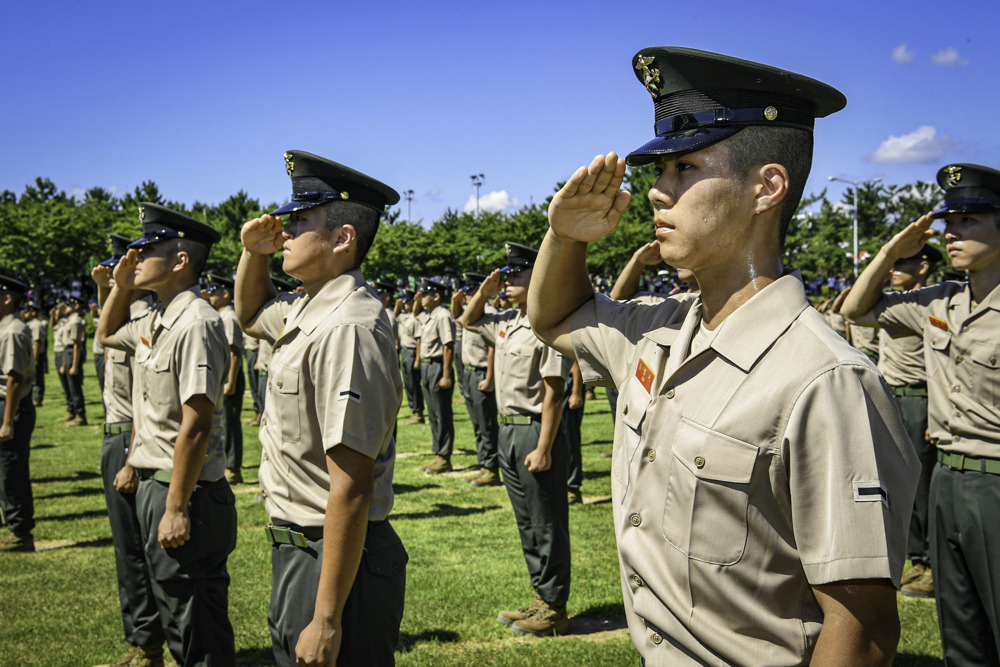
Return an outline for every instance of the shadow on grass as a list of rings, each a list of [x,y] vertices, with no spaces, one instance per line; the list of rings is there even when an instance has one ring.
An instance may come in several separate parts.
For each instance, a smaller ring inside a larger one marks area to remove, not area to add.
[[[74,473],[60,477],[36,478],[32,480],[32,484],[37,484],[61,482],[83,481],[101,477],[100,473],[89,471],[77,471]]]
[[[84,488],[66,492],[35,496],[36,500],[46,500],[58,498],[73,497],[79,497],[104,494],[103,488]]]
[[[599,633],[622,631],[627,629],[627,623],[624,612],[624,607],[620,604],[605,604],[591,607],[583,610],[571,617],[567,635],[591,635]]]
[[[275,664],[274,654],[271,648],[251,648],[241,649],[236,652],[236,663],[242,667],[252,667],[271,666]]]
[[[52,444],[32,444],[30,446],[31,450],[42,450],[56,447]]]
[[[40,516],[37,518],[41,521],[61,521],[79,519],[93,518],[107,516],[107,510],[93,510],[79,513],[50,516]]]
[[[603,440],[594,440],[584,444],[583,446],[604,445],[608,445],[613,444],[613,440],[601,439]]]
[[[399,639],[396,650],[403,653],[411,651],[416,644],[420,642],[456,643],[459,639],[459,635],[453,631],[445,630],[430,630],[414,635],[406,633],[401,633]]]
[[[56,540],[36,540],[36,551],[48,551],[75,548],[89,548],[114,546],[111,537],[82,541]]]
[[[897,653],[892,664],[896,667],[938,667],[944,664],[942,660],[934,657],[923,655],[917,655],[905,653]]]
[[[394,482],[393,487],[394,494],[399,495],[412,492],[419,491],[430,488],[436,488],[441,486],[437,484],[419,485],[419,486],[404,484],[395,484]]]
[[[584,471],[583,475],[584,479],[597,479],[611,476],[610,475],[610,470],[605,471]]]
[[[434,518],[450,516],[467,516],[482,513],[493,510],[500,509],[500,505],[494,505],[475,507],[462,507],[445,504],[435,504],[436,510],[428,512],[402,513],[396,513],[392,515],[392,519],[415,519]]]

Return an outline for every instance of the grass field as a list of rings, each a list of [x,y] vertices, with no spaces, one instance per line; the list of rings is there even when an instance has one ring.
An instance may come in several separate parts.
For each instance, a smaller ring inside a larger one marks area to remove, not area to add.
[[[597,666],[636,665],[640,662],[625,629],[610,505],[610,461],[599,454],[611,448],[612,428],[608,405],[599,389],[598,400],[589,402],[583,424],[584,505],[570,507],[574,586],[569,604],[570,635],[541,639],[516,635],[495,620],[498,610],[518,608],[532,597],[510,504],[502,487],[475,489],[459,481],[461,472],[430,478],[415,468],[431,460],[428,426],[399,424],[395,480],[396,502],[391,518],[409,553],[406,605],[396,663],[406,666],[477,665],[566,665]],[[90,426],[69,428],[55,420],[66,412],[57,375],[50,371],[45,405],[40,409],[32,443],[31,463],[36,507],[36,554],[0,554],[0,666],[78,666],[105,663],[125,652],[115,579],[113,555],[99,471],[102,410],[92,364],[88,359],[85,386]],[[239,665],[273,665],[266,616],[270,591],[269,551],[261,527],[268,521],[262,506],[254,501],[260,446],[254,428],[244,427],[246,484],[235,486],[239,519],[238,546],[230,558],[230,615],[235,631]],[[903,632],[895,665],[920,666],[941,664],[934,601],[899,598]],[[457,469],[475,463],[471,425],[463,406],[455,405]],[[249,418],[250,395],[246,395],[244,417]]]

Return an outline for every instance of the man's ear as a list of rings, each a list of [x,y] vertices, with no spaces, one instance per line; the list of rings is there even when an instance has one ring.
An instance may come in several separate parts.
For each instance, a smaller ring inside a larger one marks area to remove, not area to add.
[[[758,215],[780,206],[789,191],[789,176],[785,167],[779,164],[771,163],[759,167],[756,172],[757,178],[753,209],[753,213]]]
[[[930,272],[930,263],[926,260],[921,260],[920,266],[918,270],[918,274],[922,277],[926,277]]]
[[[353,225],[349,224],[343,224],[337,229],[336,236],[334,240],[334,252],[347,252],[353,247],[357,237],[357,232]]]
[[[190,264],[190,257],[187,251],[179,251],[175,253],[174,266],[170,269],[175,272],[185,270]]]

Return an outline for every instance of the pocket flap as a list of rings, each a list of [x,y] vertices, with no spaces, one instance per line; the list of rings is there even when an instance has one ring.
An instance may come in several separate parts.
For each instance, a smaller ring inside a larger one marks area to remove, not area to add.
[[[276,371],[273,383],[274,388],[280,393],[289,394],[294,394],[298,393],[299,377],[299,371],[295,369],[283,367]]]
[[[927,340],[931,348],[940,351],[947,349],[951,339],[950,334],[946,331],[945,331],[931,327],[928,329]]]
[[[621,392],[619,396],[619,400],[624,402],[621,412],[623,422],[628,426],[635,431],[639,431],[651,399],[649,395],[637,380],[631,379],[626,386],[626,391]],[[634,384],[638,386],[632,386]]]
[[[404,570],[408,560],[408,553],[403,549],[401,544],[393,544],[377,551],[366,551],[366,560],[369,571],[373,574],[381,576],[393,576],[397,575]]]
[[[730,437],[694,423],[685,418],[678,429],[672,452],[675,458],[699,478],[721,482],[746,484],[750,481],[759,448],[753,445]]]
[[[994,345],[978,343],[971,343],[968,355],[974,362],[989,369],[997,370],[1000,360],[1000,347]]]

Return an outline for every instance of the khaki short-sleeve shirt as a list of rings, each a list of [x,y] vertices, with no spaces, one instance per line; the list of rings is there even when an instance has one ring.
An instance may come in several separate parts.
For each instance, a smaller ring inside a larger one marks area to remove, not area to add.
[[[73,312],[67,319],[66,328],[64,334],[64,341],[67,348],[71,348],[75,344],[81,344],[81,354],[87,350],[84,347],[86,334],[85,322],[78,312]]]
[[[861,326],[849,325],[851,344],[856,348],[870,356],[879,354],[879,338],[878,331],[873,328]]]
[[[422,311],[419,315],[415,316],[411,313],[400,313],[398,332],[400,346],[404,348],[414,348],[416,347],[422,325],[427,318],[426,311]]]
[[[495,347],[494,362],[495,394],[499,413],[506,416],[521,415],[540,416],[544,397],[544,378],[559,378],[565,381],[568,373],[568,359],[564,356],[538,339],[533,333],[527,316],[522,309],[513,309],[502,313],[484,314],[475,324],[487,343]]]
[[[923,346],[923,338],[919,335],[909,335],[893,338],[883,329],[879,329],[879,360],[878,367],[883,376],[892,387],[914,386],[926,383],[926,374],[924,365]]]
[[[110,347],[105,351],[104,378],[104,395],[105,421],[110,424],[132,421],[133,356],[128,352]],[[152,313],[149,296],[133,302],[129,307],[129,321],[134,322],[148,316]]]
[[[483,332],[472,330],[464,330],[462,350],[463,364],[467,366],[471,366],[476,368],[485,369],[488,364],[488,354],[491,344],[487,342],[482,333]],[[498,312],[492,305],[487,304],[484,309],[484,315],[492,315]]]
[[[658,305],[619,304],[599,295],[574,316],[572,341],[585,381],[619,387],[612,467],[612,499],[626,610],[632,639],[648,665],[719,664],[808,665],[824,617],[810,587],[850,579],[889,579],[898,584],[919,467],[890,390],[869,360],[833,332],[821,315],[809,306],[799,277],[793,273],[772,283],[729,316],[695,356],[688,353],[702,314],[700,295],[677,295]]]
[[[244,347],[247,352],[253,351],[257,351],[259,348],[259,339],[253,336],[248,335],[244,337]]]
[[[55,323],[53,327],[53,350],[56,355],[64,351],[66,346],[64,336],[66,325],[66,318],[59,318]]]
[[[0,398],[6,399],[7,383],[7,377],[12,373],[18,373],[22,378],[21,399],[29,395],[34,384],[35,366],[32,336],[31,332],[26,323],[11,312],[0,320]]]
[[[218,311],[223,322],[227,342],[231,349],[235,347],[241,357],[244,356],[244,336],[238,318],[232,305],[228,305],[223,307]]]
[[[130,462],[133,467],[173,471],[174,449],[182,419],[182,405],[194,396],[205,395],[215,408],[204,461],[199,480],[215,481],[223,476],[225,469],[222,402],[223,383],[228,373],[230,357],[222,321],[217,311],[202,297],[196,286],[177,294],[165,310],[158,308],[148,316],[125,324],[114,334],[118,347],[133,354],[137,376],[133,396],[133,428],[135,436]]]
[[[447,308],[439,305],[429,312],[419,331],[418,337],[420,341],[420,351],[421,357],[438,357],[442,356],[444,348],[447,344],[452,343],[456,340],[456,323]]]
[[[977,457],[1000,458],[1000,289],[995,289],[974,308],[968,283],[949,281],[914,291],[884,293],[870,313],[858,320],[862,322],[876,322],[891,335],[914,333],[922,335],[928,388],[928,420],[930,435],[942,451]]]
[[[402,384],[391,326],[380,300],[357,269],[339,276],[313,297],[303,295],[294,300],[271,300],[259,313],[255,324],[266,340],[275,341],[268,374],[268,396],[259,434],[263,449],[259,477],[264,494],[266,510],[273,521],[311,527],[323,526],[330,486],[325,452],[341,444],[375,460],[374,490],[369,512],[369,521],[385,520],[393,504],[392,480],[395,454],[393,431],[402,396]]]

